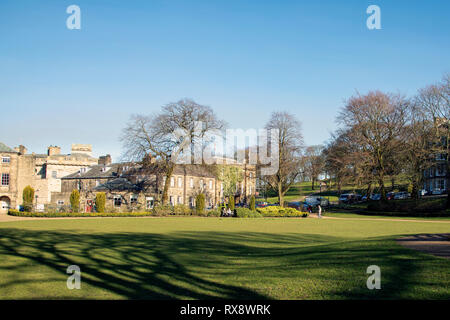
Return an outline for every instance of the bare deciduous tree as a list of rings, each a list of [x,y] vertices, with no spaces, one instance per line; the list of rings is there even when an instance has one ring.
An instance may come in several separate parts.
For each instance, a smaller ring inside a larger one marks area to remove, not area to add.
[[[440,153],[446,158],[446,181],[447,193],[448,193],[446,206],[450,209],[450,161],[449,157],[450,153],[450,80],[450,74],[446,74],[443,78],[441,82],[437,84],[429,86],[419,91],[419,94],[417,100],[418,105],[421,107],[429,119],[433,124],[435,145],[437,148],[434,153]]]
[[[313,191],[315,187],[315,182],[317,181],[318,177],[324,170],[324,163],[325,165],[324,157],[322,153],[325,148],[321,145],[317,145],[313,146],[309,146],[305,149],[304,160],[304,174],[310,179]]]
[[[133,115],[126,127],[123,131],[121,139],[125,150],[125,159],[132,161],[141,162],[144,168],[147,165],[150,170],[154,170],[156,164],[161,170],[164,182],[161,202],[166,205],[168,198],[168,190],[171,178],[177,161],[182,157],[193,158],[194,145],[203,143],[203,137],[215,130],[220,130],[224,129],[225,125],[224,121],[219,120],[211,108],[207,106],[200,105],[191,100],[185,99],[177,102],[168,104],[162,107],[161,112],[150,116],[140,115]],[[155,159],[153,164],[149,161],[145,161],[150,158]],[[187,151],[188,154],[182,154]]]
[[[400,151],[403,146],[401,138],[403,137],[406,120],[405,113],[406,113],[407,101],[402,97],[398,95],[386,94],[379,91],[374,92],[370,92],[366,95],[357,95],[350,98],[338,117],[338,121],[347,129],[350,139],[357,147],[359,153],[363,155],[366,163],[365,167],[371,169],[380,187],[381,200],[386,201],[386,194],[384,180],[389,172],[389,159],[395,156]]]
[[[291,186],[296,180],[300,173],[301,153],[303,146],[303,137],[301,131],[301,123],[295,116],[286,112],[273,112],[265,127],[268,130],[277,129],[279,133],[278,138],[279,149],[278,153],[279,161],[279,166],[277,171],[275,174],[262,177],[272,189],[276,190],[280,206],[284,206],[284,196]]]

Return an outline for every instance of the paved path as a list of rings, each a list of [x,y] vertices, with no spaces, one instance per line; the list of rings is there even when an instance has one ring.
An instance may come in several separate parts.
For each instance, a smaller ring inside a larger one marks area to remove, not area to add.
[[[406,236],[396,240],[396,242],[405,247],[423,252],[448,259],[450,259],[450,234],[421,234],[417,235]]]
[[[428,220],[422,219],[415,219],[393,218],[354,218],[336,217],[332,217],[324,215],[322,215],[322,219],[326,219],[347,220],[352,220],[373,221],[394,221],[409,222],[430,223],[446,223],[450,224],[450,220],[436,220],[432,219]],[[318,215],[315,213],[313,213],[308,216],[311,218],[318,218]]]

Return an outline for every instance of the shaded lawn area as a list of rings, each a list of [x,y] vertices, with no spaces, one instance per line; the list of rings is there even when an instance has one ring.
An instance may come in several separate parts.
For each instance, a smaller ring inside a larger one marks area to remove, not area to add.
[[[450,233],[450,223],[437,223],[279,218],[247,219],[183,217],[171,218],[101,218],[25,221],[0,223],[0,299],[223,299],[444,299],[450,299],[450,260],[436,257],[404,248],[396,244],[394,239],[403,234],[432,233]],[[80,290],[68,290],[66,286],[68,265],[80,265],[82,280]],[[367,290],[366,285],[368,265],[378,265],[381,269],[381,290]]]

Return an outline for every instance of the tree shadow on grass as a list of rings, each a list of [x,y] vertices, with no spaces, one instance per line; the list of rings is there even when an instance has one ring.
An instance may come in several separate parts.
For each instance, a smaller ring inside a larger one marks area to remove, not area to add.
[[[82,283],[113,294],[117,298],[142,299],[268,299],[273,298],[262,290],[241,284],[260,280],[265,277],[274,281],[304,280],[339,283],[338,273],[344,283],[356,274],[361,278],[357,286],[346,285],[332,289],[324,288],[322,294],[337,298],[349,299],[372,298],[397,298],[414,284],[414,277],[420,267],[420,261],[426,258],[419,255],[412,259],[406,259],[400,254],[412,254],[406,249],[386,246],[386,240],[354,241],[321,235],[214,232],[179,232],[168,234],[131,233],[91,234],[72,232],[39,231],[5,228],[0,230],[0,258],[0,269],[7,268],[17,273],[28,272],[30,263],[52,269],[57,273],[51,275],[53,279],[67,279],[66,269],[70,265],[79,265],[82,272]],[[369,292],[365,286],[367,265],[377,264],[389,266],[386,276],[389,289],[375,295]],[[1,290],[28,283],[38,287],[40,282],[36,280],[19,278],[1,283]],[[63,289],[53,298],[74,298]],[[326,272],[304,272],[313,270],[319,267]],[[8,256],[22,259],[8,259]]]

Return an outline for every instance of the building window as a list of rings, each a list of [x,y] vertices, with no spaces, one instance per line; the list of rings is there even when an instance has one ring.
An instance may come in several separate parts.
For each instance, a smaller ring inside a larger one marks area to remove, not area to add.
[[[130,198],[130,204],[133,205],[134,205],[138,203],[138,195],[131,195]]]
[[[147,209],[152,209],[154,205],[154,198],[152,197],[146,197],[146,205]]]
[[[249,192],[251,196],[253,189],[252,191],[252,186],[249,186]]]
[[[2,186],[9,186],[10,181],[10,177],[9,173],[4,173],[2,174],[2,178],[1,182]]]
[[[171,177],[170,182],[170,186],[173,187],[175,186],[175,181],[174,177]]]
[[[190,197],[189,199],[189,203],[191,207],[194,207],[195,206],[195,202],[194,197]]]
[[[122,202],[122,197],[120,196],[114,196],[114,206],[116,207],[120,207]]]
[[[173,207],[174,203],[174,197],[172,196],[169,197],[170,203]]]
[[[10,157],[2,157],[2,163],[6,163],[9,164],[10,162]]]
[[[250,172],[249,175],[250,178],[254,177],[253,176],[252,172]]]
[[[209,189],[213,189],[213,182],[211,179],[209,182]]]
[[[190,187],[193,188],[194,188],[194,182],[193,178],[190,178]]]
[[[204,185],[204,183],[203,179],[201,179],[199,185],[200,183],[200,189],[203,189]]]
[[[182,179],[180,176],[178,179],[178,187],[181,188],[182,186]]]
[[[181,196],[178,196],[178,202],[176,203],[180,204],[183,204],[183,201]]]
[[[57,177],[57,171],[52,171],[52,178],[56,179]]]

